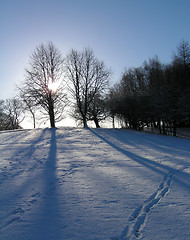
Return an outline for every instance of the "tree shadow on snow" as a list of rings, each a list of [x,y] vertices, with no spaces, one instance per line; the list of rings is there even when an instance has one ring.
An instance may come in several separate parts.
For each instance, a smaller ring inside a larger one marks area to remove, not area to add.
[[[32,239],[44,239],[48,240],[57,239],[63,239],[62,230],[65,227],[61,224],[61,220],[60,203],[58,199],[58,191],[56,171],[57,157],[57,153],[56,132],[56,128],[48,130],[51,134],[49,154],[44,168],[44,172],[42,177],[44,182],[43,188],[44,191],[43,198],[41,201],[40,212],[37,213],[37,218],[33,227],[32,232]]]
[[[120,147],[114,143],[97,133],[97,131],[90,129],[89,129],[95,136],[102,140],[116,150],[128,157],[134,161],[155,172],[163,176],[165,176],[170,172],[175,172],[176,176],[175,175],[172,179],[183,187],[187,189],[185,190],[190,190],[190,174],[185,172],[180,171],[180,170],[160,163],[140,156],[135,154]],[[120,139],[116,139],[119,141],[120,141]]]

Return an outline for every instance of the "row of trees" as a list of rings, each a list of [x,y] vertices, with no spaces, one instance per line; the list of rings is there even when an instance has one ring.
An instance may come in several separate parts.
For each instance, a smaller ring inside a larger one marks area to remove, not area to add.
[[[175,55],[171,63],[166,65],[162,64],[156,56],[147,62],[146,60],[140,68],[131,68],[125,71],[120,82],[116,84],[110,91],[109,99],[110,109],[111,113],[123,121],[124,126],[135,129],[142,130],[146,127],[151,127],[153,129],[158,128],[160,132],[164,134],[171,133],[176,136],[176,127],[190,127],[190,50],[189,43],[185,41],[182,41],[179,46]]]
[[[63,58],[59,50],[51,42],[46,45],[42,44],[33,51],[30,57],[28,66],[25,70],[25,80],[18,87],[19,93],[18,97],[22,103],[22,112],[28,112],[31,114],[35,129],[36,123],[36,118],[40,116],[40,120],[45,120],[49,119],[51,127],[55,127],[55,123],[63,119],[65,110],[68,106],[71,108],[70,115],[79,121],[82,122],[84,127],[87,127],[87,121],[93,120],[98,128],[100,119],[97,115],[97,111],[100,116],[99,102],[102,102],[103,96],[108,89],[108,82],[110,75],[110,69],[106,68],[103,62],[98,60],[91,49],[84,49],[83,51],[71,50],[67,56]],[[13,128],[18,128],[18,126],[13,126]]]
[[[68,55],[64,58],[56,47],[51,42],[46,45],[42,44],[31,54],[28,66],[25,70],[25,79],[18,88],[19,94],[14,100],[10,100],[6,102],[1,102],[0,111],[1,130],[4,129],[19,128],[24,112],[30,112],[35,128],[36,124],[36,116],[40,116],[41,121],[49,119],[51,127],[55,127],[55,123],[63,119],[63,114],[68,106],[71,110],[70,115],[81,122],[86,128],[88,121],[94,121],[96,127],[100,127],[100,121],[104,120],[109,117],[113,118],[113,124],[115,118],[122,122],[123,127],[131,128],[141,130],[145,127],[158,128],[162,134],[166,134],[168,127],[175,135],[177,126],[190,126],[190,112],[189,108],[190,94],[190,48],[188,42],[182,41],[179,46],[175,55],[171,63],[166,65],[162,64],[157,56],[143,63],[141,67],[128,69],[124,72],[120,81],[109,89],[109,79],[111,75],[111,70],[107,68],[103,62],[98,60],[91,49],[84,49],[83,51],[71,50]],[[14,111],[14,106],[17,106]]]

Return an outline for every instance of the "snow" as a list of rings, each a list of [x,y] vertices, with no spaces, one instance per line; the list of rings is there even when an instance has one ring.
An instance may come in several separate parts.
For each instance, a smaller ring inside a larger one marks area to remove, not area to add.
[[[190,140],[168,136],[161,136],[128,130],[110,129],[97,129],[62,128],[58,129],[45,129],[8,131],[0,132],[0,239],[5,240],[90,240],[163,239],[176,239],[185,240],[189,239],[190,233]]]

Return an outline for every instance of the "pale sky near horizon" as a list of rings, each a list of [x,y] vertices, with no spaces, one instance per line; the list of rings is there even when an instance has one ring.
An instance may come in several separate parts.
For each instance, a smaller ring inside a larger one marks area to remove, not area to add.
[[[10,98],[14,96],[15,85],[24,79],[24,70],[28,63],[30,53],[40,44],[52,41],[60,50],[64,56],[73,48],[81,50],[85,47],[92,48],[96,57],[105,62],[106,66],[111,68],[113,72],[112,78],[112,82],[116,82],[120,80],[121,75],[125,68],[141,66],[144,61],[156,55],[160,58],[161,62],[166,63],[170,62],[178,44],[184,39],[190,42],[190,0],[50,0],[0,0],[0,73],[0,99]]]

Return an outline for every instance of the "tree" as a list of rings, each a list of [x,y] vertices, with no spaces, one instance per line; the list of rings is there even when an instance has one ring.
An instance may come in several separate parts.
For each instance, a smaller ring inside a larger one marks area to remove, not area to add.
[[[190,125],[189,117],[190,115],[189,107],[190,91],[190,80],[189,82],[190,76],[190,47],[188,42],[183,40],[179,45],[177,49],[176,55],[174,56],[173,61],[167,68],[167,76],[166,81],[168,85],[168,89],[170,90],[169,98],[170,107],[170,111],[169,111],[173,129],[173,133],[175,136],[177,126],[181,126],[185,127]]]
[[[63,111],[66,105],[66,96],[64,92],[62,80],[63,68],[63,59],[59,51],[51,41],[46,45],[42,44],[34,50],[30,58],[29,65],[26,69],[26,77],[25,81],[20,88],[20,92],[22,97],[27,104],[32,102],[32,105],[28,106],[31,112],[32,107],[40,107],[40,109],[46,113],[49,118],[51,127],[55,127],[55,122],[62,120],[63,116]]]
[[[36,109],[35,102],[30,101],[32,100],[31,98],[27,98],[27,95],[21,90],[23,89],[19,89],[20,91],[20,96],[23,103],[23,111],[25,112],[29,112],[31,114],[33,121],[33,127],[36,128],[36,113],[35,115]]]
[[[114,95],[113,94],[113,89],[112,91],[112,95],[113,97],[115,95],[119,99],[116,99],[115,103],[115,107],[112,106],[112,111],[114,110],[120,118],[124,120],[125,126],[130,128],[142,130],[144,126],[144,122],[143,121],[145,118],[145,113],[147,116],[145,109],[147,109],[147,98],[145,98],[146,95],[148,91],[148,87],[144,72],[144,69],[139,67],[140,68],[130,68],[124,72],[124,73],[118,85],[115,86],[115,91]]]
[[[17,98],[16,97],[12,99],[7,99],[4,104],[4,112],[6,116],[6,120],[7,124],[6,129],[17,129],[21,128],[20,124],[24,119],[23,111],[21,101]]]
[[[100,121],[101,121],[105,120],[108,115],[109,115],[106,107],[106,101],[105,97],[102,96],[98,94],[96,94],[93,99],[89,105],[88,113],[87,115],[87,119],[94,122],[96,126],[96,128],[100,128]]]
[[[173,62],[176,63],[186,65],[186,64],[190,64],[190,46],[188,41],[182,40],[177,48],[177,52],[175,54],[173,58]]]
[[[162,64],[157,56],[153,57],[155,58],[150,58],[149,61],[145,61],[143,64],[144,72],[145,72],[145,76],[148,87],[148,95],[150,99],[149,104],[149,119],[150,119],[149,123],[151,126],[153,131],[153,126],[156,126],[156,122],[159,127],[161,133],[161,126],[165,127],[164,126],[164,122],[165,116],[167,112],[166,109],[166,105],[167,103],[165,98],[167,94],[166,93],[168,89],[167,88],[165,82],[165,66]],[[162,131],[165,131],[164,127]],[[162,121],[162,126],[161,124]]]
[[[110,70],[106,68],[103,62],[96,59],[94,55],[92,50],[88,49],[85,49],[81,52],[75,50],[71,50],[69,54],[67,55],[65,64],[68,82],[68,88],[72,98],[74,101],[75,108],[78,113],[76,116],[81,118],[83,122],[83,127],[87,127],[88,114],[91,108],[92,110],[92,105],[96,103],[96,96],[100,96],[105,92],[108,87],[108,80],[110,76]]]
[[[118,99],[117,87],[116,89],[117,84],[114,85],[114,86],[110,88],[108,93],[106,97],[106,108],[108,113],[112,120],[112,127],[115,128],[115,117],[117,113],[117,105],[116,103]]]
[[[8,116],[5,114],[4,109],[5,109],[4,106],[4,101],[2,100],[0,100],[0,131],[8,129],[9,124],[8,123]]]

